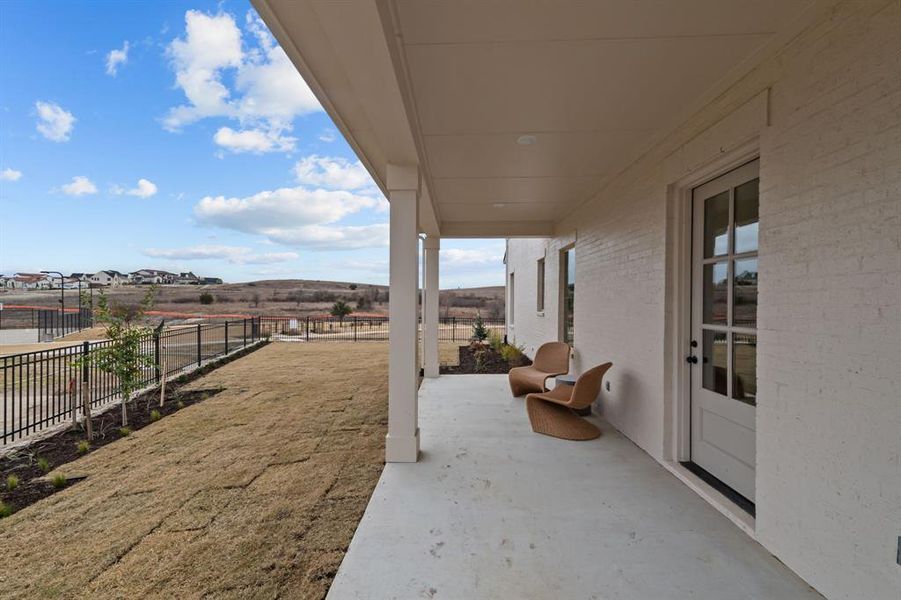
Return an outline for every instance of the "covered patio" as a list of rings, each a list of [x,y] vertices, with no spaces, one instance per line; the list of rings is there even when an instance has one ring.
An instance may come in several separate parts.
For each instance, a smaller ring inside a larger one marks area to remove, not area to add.
[[[251,0],[260,15],[389,202],[390,339],[387,468],[330,596],[334,597],[628,597],[795,598],[812,592],[774,557],[829,598],[898,598],[901,587],[899,523],[898,447],[899,259],[899,31],[901,4],[892,0],[763,0],[456,2],[420,0]],[[437,378],[441,241],[457,238],[505,238],[506,333],[530,357],[548,340],[569,343],[571,375],[613,362],[594,412],[606,422],[601,440],[572,445],[532,434],[520,402],[509,398],[502,380]],[[417,342],[417,316],[424,324],[421,354]]]
[[[604,432],[596,441],[574,443],[535,434],[529,425],[522,399],[512,398],[503,375],[463,375],[424,380],[420,393],[421,454],[419,464],[387,464],[327,597],[332,600],[360,598],[791,598],[796,599],[821,597],[773,556],[621,434],[596,417],[590,417]]]

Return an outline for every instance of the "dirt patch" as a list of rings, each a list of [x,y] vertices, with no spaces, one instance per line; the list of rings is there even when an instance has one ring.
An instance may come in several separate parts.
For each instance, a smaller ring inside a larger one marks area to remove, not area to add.
[[[487,344],[472,343],[458,348],[458,365],[441,365],[440,374],[506,374],[514,367],[532,365],[531,360],[521,353],[509,360],[503,357],[499,351]]]
[[[87,442],[84,430],[80,427],[66,430],[9,454],[0,460],[0,500],[12,511],[19,510],[76,482],[72,479],[55,485],[44,476],[51,470],[78,459],[177,411],[202,401],[222,391],[218,388],[202,390],[178,391],[179,384],[174,382],[167,389],[166,400],[163,406],[159,406],[159,391],[153,391],[141,396],[128,406],[128,430],[121,429],[121,412],[117,406],[91,419],[94,437],[86,448],[79,448],[79,444]],[[9,476],[15,477],[19,483],[14,489],[10,490],[7,484]]]
[[[387,412],[387,344],[272,344],[182,387],[181,393],[222,388],[221,392],[194,406],[190,406],[49,473],[85,479],[0,521],[0,552],[5,558],[0,574],[4,598],[77,597],[106,598],[143,597],[194,598],[209,597],[324,598],[383,467]]]

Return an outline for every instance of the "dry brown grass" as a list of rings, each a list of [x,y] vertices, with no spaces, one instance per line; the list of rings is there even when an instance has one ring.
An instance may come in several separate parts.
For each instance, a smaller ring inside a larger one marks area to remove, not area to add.
[[[272,344],[192,383],[190,388],[226,387],[225,391],[57,470],[69,476],[86,475],[87,479],[0,521],[0,589],[4,598],[82,597],[99,598],[135,598],[139,597],[320,598],[325,595],[381,471],[387,415],[387,344]]]

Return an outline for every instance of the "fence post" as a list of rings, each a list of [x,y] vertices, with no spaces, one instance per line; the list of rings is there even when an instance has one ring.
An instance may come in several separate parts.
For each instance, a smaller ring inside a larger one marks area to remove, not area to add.
[[[229,346],[229,329],[228,325],[229,323],[227,319],[225,322],[225,328],[224,333],[225,337],[224,350],[224,354],[226,355],[228,354]]]
[[[355,343],[357,340],[357,317],[354,317],[353,324],[353,332],[354,336],[353,338]]]
[[[245,347],[246,349],[247,343],[247,320],[245,317],[242,321],[243,327],[243,338],[242,336],[243,343],[243,347]]]
[[[310,318],[308,315],[305,320],[305,341],[309,343],[310,335]]]
[[[158,331],[154,331],[153,337],[154,343],[154,362],[156,383],[160,383],[161,377],[161,370],[160,363],[161,357],[160,338],[160,334]]]
[[[452,341],[455,342],[456,340],[456,317],[452,317]]]
[[[91,419],[90,378],[90,370],[88,360],[90,349],[90,342],[84,341],[82,345],[82,376],[81,395],[83,416],[83,420],[87,439],[93,441],[93,435]]]
[[[198,368],[202,361],[201,332],[202,334],[201,328],[201,324],[198,323],[197,328],[197,362]]]

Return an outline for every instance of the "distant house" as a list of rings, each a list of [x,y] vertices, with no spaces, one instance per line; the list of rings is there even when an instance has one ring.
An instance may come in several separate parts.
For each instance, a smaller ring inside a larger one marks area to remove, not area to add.
[[[47,276],[43,274],[27,273],[17,273],[7,280],[7,287],[17,289],[51,289],[51,282]]]
[[[103,270],[95,273],[89,277],[90,283],[102,286],[118,286],[127,282],[128,277],[124,274],[114,270]]]
[[[192,272],[184,272],[179,274],[175,282],[176,284],[181,285],[197,285],[200,283],[201,279]]]
[[[141,285],[164,284],[170,284],[175,283],[178,278],[176,274],[167,271],[152,269],[142,269],[129,274],[129,278],[133,283]]]
[[[90,278],[91,274],[89,273],[72,273],[68,278],[77,281],[88,282]]]
[[[202,282],[204,285],[221,284],[224,282],[221,278],[211,277],[203,277]]]

